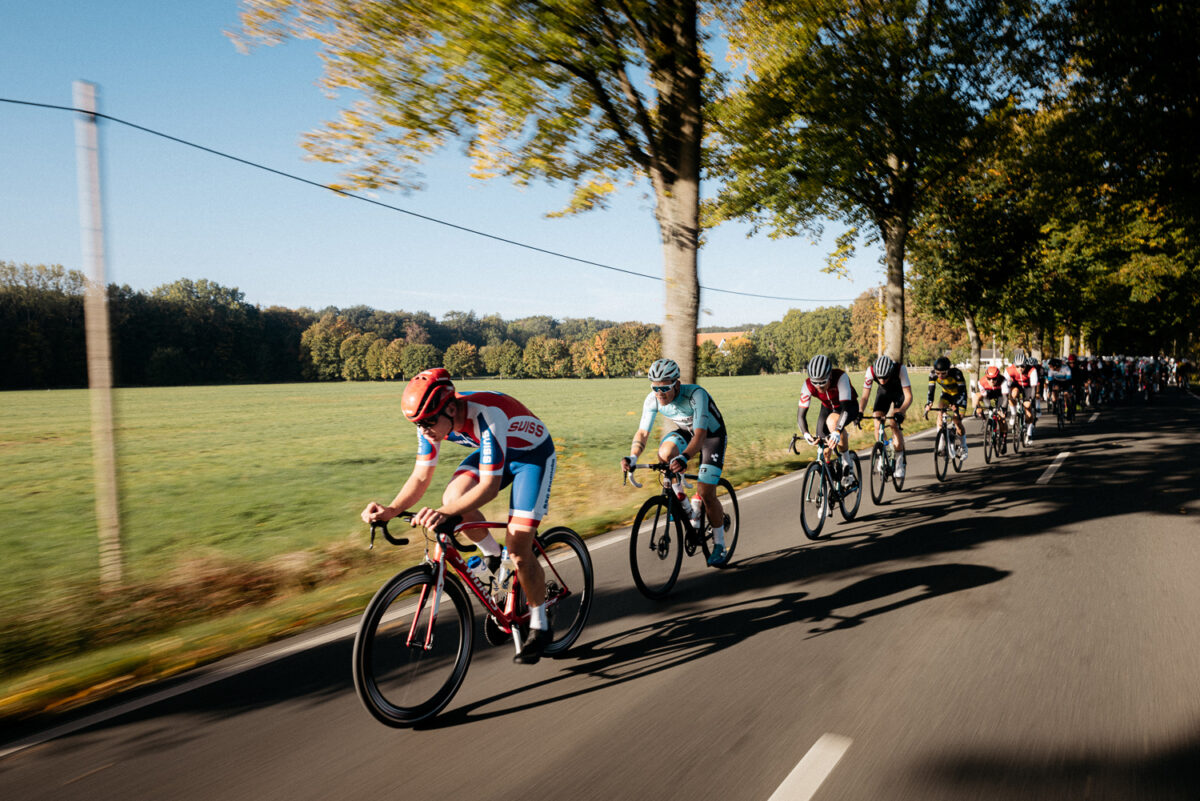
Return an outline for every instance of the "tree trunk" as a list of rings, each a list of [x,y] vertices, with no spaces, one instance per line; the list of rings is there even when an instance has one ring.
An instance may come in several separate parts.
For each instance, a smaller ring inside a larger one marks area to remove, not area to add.
[[[894,217],[886,220],[882,226],[882,232],[885,244],[885,259],[887,282],[885,290],[886,319],[885,324],[885,353],[897,363],[904,364],[905,305],[904,294],[904,255],[908,226],[905,220]]]
[[[663,355],[674,360],[680,365],[682,383],[693,383],[696,376],[697,328],[699,307],[698,260],[699,234],[699,180],[687,182],[677,182],[671,195],[658,201],[658,217],[663,250],[665,281],[665,313],[662,331]]]
[[[970,345],[970,357],[971,369],[977,378],[980,375],[981,355],[981,339],[980,334],[975,323],[974,315],[967,311],[964,315],[964,323],[969,337]]]

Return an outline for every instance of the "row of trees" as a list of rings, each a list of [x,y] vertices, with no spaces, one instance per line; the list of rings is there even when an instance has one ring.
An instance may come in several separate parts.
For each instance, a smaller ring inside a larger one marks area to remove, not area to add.
[[[361,306],[317,312],[276,307],[261,309],[246,303],[241,292],[209,281],[182,279],[145,293],[113,285],[108,288],[117,383],[126,386],[324,380],[397,380],[429,367],[444,366],[455,376],[495,375],[509,378],[612,377],[640,374],[664,352],[659,328],[641,323],[531,317],[507,322],[495,315],[479,318],[473,313],[449,312],[440,321],[423,312],[384,312]],[[0,389],[84,386],[87,380],[83,319],[84,276],[57,266],[29,266],[0,262]],[[882,311],[876,292],[864,293],[852,306],[790,311],[780,322],[742,327],[747,336],[733,338],[720,348],[708,341],[698,348],[698,375],[735,375],[802,370],[812,353],[826,353],[842,366],[861,367],[877,352]],[[938,320],[918,316],[907,351],[921,362],[965,345],[965,332]]]
[[[1181,3],[1124,5],[1098,0],[1076,0],[1071,17],[1057,33],[1071,76],[1037,103],[1008,113],[987,147],[979,149],[956,178],[937,187],[914,228],[912,286],[923,307],[936,314],[964,320],[976,353],[985,334],[1035,353],[1064,349],[1105,353],[1195,355],[1200,342],[1200,237],[1200,152],[1195,145],[1196,116],[1200,111],[1200,7]]]

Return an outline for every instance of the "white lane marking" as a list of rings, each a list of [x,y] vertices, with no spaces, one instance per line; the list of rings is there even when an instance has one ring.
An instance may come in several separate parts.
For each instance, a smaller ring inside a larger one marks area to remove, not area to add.
[[[1100,412],[1095,412],[1089,419],[1088,423],[1094,422],[1097,420],[1100,415]]]
[[[809,801],[833,770],[853,742],[850,738],[826,732],[811,748],[772,795],[768,801]]]
[[[1051,465],[1046,470],[1036,483],[1040,484],[1044,484],[1048,483],[1061,466],[1067,457],[1072,454],[1068,451],[1064,451],[1059,454]]]

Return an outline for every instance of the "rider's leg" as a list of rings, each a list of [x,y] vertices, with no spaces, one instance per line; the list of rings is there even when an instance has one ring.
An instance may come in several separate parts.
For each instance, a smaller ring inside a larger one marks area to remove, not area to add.
[[[478,483],[478,474],[460,467],[460,471],[455,474],[444,491],[441,502],[445,505],[453,502],[474,488]],[[484,556],[491,557],[499,557],[501,553],[501,547],[488,529],[470,529],[463,532],[470,540],[478,545]],[[481,521],[485,518],[479,510],[462,513],[464,521],[473,522]]]

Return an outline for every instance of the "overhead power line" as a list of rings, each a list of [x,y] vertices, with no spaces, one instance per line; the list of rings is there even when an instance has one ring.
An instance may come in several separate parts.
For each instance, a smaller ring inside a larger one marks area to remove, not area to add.
[[[205,146],[107,114],[74,107],[5,98],[0,98],[0,102],[63,111],[87,114],[223,158],[305,184],[409,216],[502,243],[578,263],[632,276],[661,282],[666,280],[660,276],[646,274],[586,259],[525,243],[426,215],[368,197],[350,192]],[[780,301],[829,303],[854,302],[855,298],[833,299],[803,298],[761,294],[700,285],[700,289],[711,292]]]

